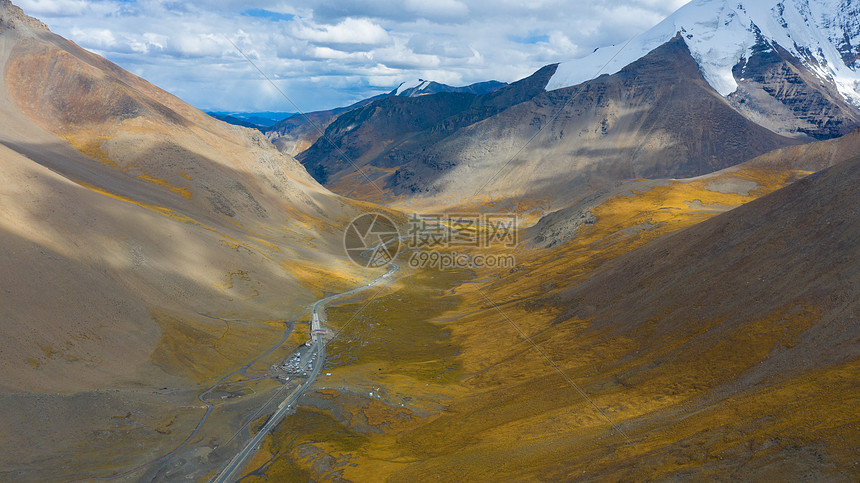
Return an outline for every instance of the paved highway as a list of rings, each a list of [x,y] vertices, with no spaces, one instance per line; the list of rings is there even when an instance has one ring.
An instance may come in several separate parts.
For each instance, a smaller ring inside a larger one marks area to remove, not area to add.
[[[276,426],[296,401],[315,381],[325,363],[325,356],[326,345],[324,337],[318,337],[313,329],[315,325],[319,324],[319,330],[324,330],[326,321],[325,314],[325,304],[331,301],[358,293],[376,285],[389,276],[399,270],[399,266],[391,261],[388,272],[368,284],[349,291],[323,298],[314,303],[312,314],[312,344],[310,348],[310,354],[316,354],[316,361],[305,382],[288,395],[286,399],[279,405],[277,410],[261,429],[229,463],[222,472],[211,481],[215,483],[231,482],[237,480],[245,463],[257,449],[265,436]]]

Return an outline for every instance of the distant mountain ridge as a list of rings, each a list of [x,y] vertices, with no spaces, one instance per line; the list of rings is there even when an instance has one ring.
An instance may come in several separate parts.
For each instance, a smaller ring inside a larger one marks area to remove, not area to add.
[[[468,101],[475,105],[495,105],[499,108],[470,110],[467,116],[449,114],[425,126],[418,126],[413,119],[440,115],[461,100],[451,93],[413,98],[420,103],[406,106],[386,98],[338,119],[327,130],[328,137],[361,168],[374,175],[389,197],[423,202],[468,203],[473,196],[516,197],[546,200],[553,206],[574,201],[591,190],[618,180],[639,177],[690,177],[719,170],[779,147],[800,142],[766,129],[741,114],[707,84],[682,39],[678,36],[614,75],[601,77],[577,86],[548,91],[544,90],[556,67],[548,66],[529,78]],[[328,142],[319,142],[297,157],[315,178],[337,192],[348,193],[365,181]],[[410,122],[415,128],[404,131]]]
[[[293,113],[283,112],[238,112],[216,111],[206,111],[206,113],[215,118],[234,125],[258,129],[262,131],[276,124],[280,121],[288,117],[293,115]]]
[[[505,86],[507,83],[492,80],[473,84],[461,87],[455,87],[418,78],[417,81],[401,83],[390,95],[394,95],[406,97],[414,97],[444,92],[461,93],[467,93],[479,95],[486,94]]]
[[[731,4],[724,0],[694,0],[649,31],[624,44],[600,49],[585,58],[559,64],[538,92],[496,111],[473,112],[469,119],[446,119],[407,133],[380,129],[406,114],[400,104],[375,102],[358,115],[330,124],[326,135],[336,146],[320,141],[297,157],[317,179],[339,193],[360,193],[368,175],[383,187],[384,197],[410,203],[453,206],[471,203],[475,197],[540,199],[550,206],[570,203],[621,180],[637,177],[692,177],[728,167],[781,147],[842,136],[860,127],[858,56],[860,52],[860,11],[855,0],[797,0]],[[446,110],[453,113],[458,99],[448,94],[420,95],[428,100],[420,112],[411,106],[409,116],[434,116]],[[425,81],[401,85],[398,91],[420,93],[431,85]],[[339,151],[346,153],[366,174],[354,175],[355,166],[345,166]],[[515,83],[473,101],[505,91]]]
[[[430,95],[390,95],[343,114],[326,128],[326,140],[320,140],[297,157],[318,180],[338,180],[353,173],[356,166],[393,169],[406,165],[415,159],[414,153],[457,132],[457,131],[543,93],[546,84],[556,66],[547,66],[526,79],[500,87],[480,96],[465,92],[442,92]],[[340,149],[333,149],[330,140],[337,144]]]
[[[477,83],[461,87],[456,87],[421,79],[415,81],[401,83],[397,88],[387,93],[374,96],[344,107],[307,113],[297,113],[263,130],[269,138],[281,151],[294,156],[307,149],[319,139],[323,131],[340,115],[371,103],[391,96],[410,97],[442,93],[450,93],[487,94],[508,84],[497,81],[489,81]]]

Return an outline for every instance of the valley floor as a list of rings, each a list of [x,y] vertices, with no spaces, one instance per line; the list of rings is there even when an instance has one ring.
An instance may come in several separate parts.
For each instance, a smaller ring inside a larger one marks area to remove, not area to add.
[[[784,186],[808,172],[747,166],[699,179],[671,182],[614,196],[591,211],[596,222],[578,227],[573,238],[551,249],[517,248],[517,269],[501,271],[412,271],[373,298],[329,309],[330,323],[344,331],[329,347],[329,364],[315,391],[302,399],[297,413],[283,422],[248,466],[243,481],[349,480],[354,481],[397,481],[729,478],[774,480],[798,477],[850,481],[860,475],[856,454],[860,436],[858,368],[860,359],[855,343],[834,347],[826,363],[800,363],[829,329],[856,338],[856,328],[846,320],[830,322],[833,306],[802,294],[769,303],[767,283],[744,289],[709,282],[758,275],[760,267],[751,259],[744,262],[749,272],[704,273],[695,292],[706,295],[667,297],[660,291],[672,287],[628,272],[634,286],[600,285],[641,246],[660,246],[657,259],[670,260],[686,247],[672,235]]]

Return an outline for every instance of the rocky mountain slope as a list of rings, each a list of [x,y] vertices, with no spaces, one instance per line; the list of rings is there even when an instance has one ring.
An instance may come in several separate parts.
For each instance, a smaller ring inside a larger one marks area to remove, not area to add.
[[[383,177],[375,183],[380,189],[386,185],[388,176],[396,169],[414,162],[415,154],[465,127],[504,111],[509,108],[539,95],[554,71],[556,66],[547,66],[529,77],[483,95],[460,92],[451,92],[411,97],[390,96],[342,115],[326,129],[327,140],[320,140],[297,157],[315,178],[332,186],[342,185],[342,189],[351,189],[367,183],[367,177],[356,175],[356,168],[368,166],[371,178]],[[379,197],[381,193],[364,191],[370,196]],[[328,139],[335,143],[335,148]]]
[[[343,118],[329,128],[329,135],[360,166],[388,169],[378,183],[393,197],[407,195],[412,203],[424,199],[450,204],[464,203],[475,197],[543,199],[553,206],[567,203],[618,180],[641,177],[686,177],[709,173],[744,161],[754,156],[797,141],[777,134],[746,119],[706,83],[682,39],[677,37],[619,72],[568,88],[538,93],[489,116],[468,118],[463,123],[441,118],[434,126],[402,138],[376,125],[376,119],[392,118],[395,111],[373,103],[362,112],[376,111],[371,119]],[[344,192],[360,179],[346,174],[356,170],[320,143],[298,156],[313,175],[336,191]],[[427,110],[431,100],[448,107],[445,99],[425,96],[421,108]],[[552,74],[553,66],[542,70],[540,75]],[[436,115],[446,115],[437,106]],[[332,179],[330,173],[343,172]],[[514,88],[517,83],[496,92]]]
[[[122,322],[157,328],[150,311],[167,305],[193,313],[217,310],[255,312],[273,317],[283,305],[285,287],[298,297],[303,291],[288,261],[314,260],[339,251],[340,241],[327,235],[356,209],[318,185],[295,160],[276,151],[259,132],[223,124],[141,79],[55,35],[4,0],[0,44],[2,130],[0,136],[5,162],[3,232],[9,242],[32,248],[16,254],[6,250],[7,262],[19,266],[41,267],[49,274],[53,263],[70,263],[66,274],[42,280],[44,294],[86,292],[89,287],[73,281],[76,266],[83,276],[99,278],[102,269],[113,288],[129,296],[138,290],[155,290],[150,301],[135,295],[143,319],[118,317]],[[74,303],[83,312],[76,316],[50,312],[63,306],[50,304],[31,313],[14,294],[31,292],[9,288],[2,296],[5,315],[16,322],[4,325],[4,330],[27,330],[32,336],[2,339],[16,345],[3,348],[7,368],[6,389],[32,387],[42,378],[76,384],[52,371],[38,369],[58,358],[38,347],[60,347],[71,333],[90,338],[78,343],[90,348],[72,350],[71,344],[60,352],[81,355],[96,348],[98,329],[117,310],[124,310],[119,294],[103,299],[106,305]],[[182,249],[209,256],[206,265],[177,259],[168,271],[178,277],[168,284],[159,268]],[[18,280],[3,279],[12,285],[38,283],[41,271],[8,269],[6,273],[20,273]],[[73,319],[87,325],[52,331],[46,327]],[[95,309],[105,312],[84,316]]]
[[[319,139],[324,131],[339,115],[388,96],[390,94],[385,94],[366,99],[345,107],[321,111],[316,111],[304,114],[297,113],[275,124],[264,131],[267,136],[281,152],[294,156],[307,149]]]
[[[545,91],[502,110],[471,118],[468,122],[439,122],[403,136],[363,124],[398,116],[397,106],[374,103],[365,108],[377,110],[373,116],[356,117],[331,125],[329,136],[337,147],[321,142],[298,156],[316,178],[336,191],[376,200],[380,195],[364,189],[368,178],[378,178],[385,198],[408,204],[439,207],[521,196],[555,207],[571,203],[629,177],[689,177],[728,167],[782,146],[841,136],[860,126],[860,109],[857,104],[857,7],[851,0],[807,0],[731,4],[722,0],[697,0],[687,5],[649,31],[623,44],[602,49],[584,58],[560,64],[545,85]],[[456,107],[441,99],[421,107],[432,116],[446,116]],[[338,150],[343,150],[356,164],[347,168]],[[367,172],[356,176],[356,168]]]
[[[350,263],[342,253],[342,228],[361,208],[318,185],[294,159],[278,152],[260,132],[224,124],[130,73],[56,35],[7,1],[0,3],[0,211],[0,368],[0,407],[0,480],[56,480],[84,476],[86,469],[106,472],[135,465],[177,446],[200,420],[198,387],[250,361],[279,341],[306,305],[331,284],[350,284],[369,276]]]
[[[820,139],[840,136],[860,126],[860,63],[856,62],[860,51],[860,4],[851,0],[808,0],[737,2],[721,0],[696,0],[686,5],[652,29],[625,44],[600,49],[588,57],[562,64],[547,89],[571,86],[587,80],[587,75],[608,62],[606,72],[613,73],[680,33],[709,84],[750,118],[776,131],[800,136],[807,135]]]
[[[445,92],[454,93],[485,94],[502,87],[507,84],[496,81],[488,81],[461,87],[451,86],[435,82],[419,79],[414,82],[404,82],[391,92],[366,99],[345,107],[322,111],[316,111],[305,114],[296,114],[285,119],[264,131],[280,151],[294,156],[307,149],[317,141],[326,128],[342,114],[390,96],[411,97],[441,93]]]
[[[534,226],[528,228],[528,242],[543,247],[552,247],[570,240],[583,226],[594,222],[592,210],[618,194],[629,194],[673,183],[688,183],[704,181],[715,190],[739,190],[744,193],[761,188],[760,183],[738,175],[750,170],[762,170],[778,172],[786,170],[812,173],[832,166],[844,160],[849,159],[860,153],[860,129],[840,138],[777,149],[736,166],[694,178],[679,180],[658,179],[654,180],[629,180],[608,188],[571,205],[543,216]]]

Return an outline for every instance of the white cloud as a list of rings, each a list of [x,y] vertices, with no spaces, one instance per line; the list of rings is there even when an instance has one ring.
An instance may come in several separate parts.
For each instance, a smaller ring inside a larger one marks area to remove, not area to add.
[[[133,51],[143,54],[147,53],[152,49],[164,51],[167,47],[169,40],[168,36],[149,32],[147,32],[142,34],[139,38],[133,37],[126,37],[126,40]]]
[[[406,10],[420,16],[434,18],[452,18],[459,17],[464,20],[469,13],[469,8],[464,4],[457,0],[406,0],[405,4]]]
[[[388,47],[377,49],[373,52],[373,60],[381,63],[387,66],[403,70],[414,70],[419,71],[429,69],[437,68],[441,65],[442,61],[437,55],[423,54],[417,54],[403,44],[398,43]]]
[[[32,15],[64,16],[77,15],[86,11],[90,2],[83,0],[17,0],[15,3],[27,12]]]
[[[216,57],[233,49],[228,40],[222,36],[214,34],[199,34],[183,33],[169,39],[169,44],[173,46],[177,52],[186,57]]]
[[[619,0],[610,4],[579,0],[392,0],[386,3],[375,0],[206,0],[185,3],[167,0],[17,0],[17,4],[49,25],[53,31],[103,55],[118,64],[202,108],[224,110],[290,110],[294,109],[271,88],[226,39],[231,39],[305,110],[335,107],[393,89],[399,82],[420,77],[460,85],[492,79],[511,81],[527,76],[546,64],[583,56],[600,46],[621,42],[649,28],[681,5],[685,0]]]
[[[337,59],[341,60],[350,59],[354,59],[369,60],[372,56],[369,54],[361,52],[355,52],[351,53],[338,50],[323,46],[316,46],[318,47],[313,47],[311,51],[313,56],[320,59]]]
[[[295,37],[301,39],[319,43],[378,45],[386,43],[389,39],[388,33],[380,26],[366,19],[358,19],[348,18],[335,25],[326,25],[318,26],[305,23],[296,26],[292,32]]]
[[[105,49],[116,46],[117,42],[113,32],[107,29],[99,28],[87,28],[83,29],[77,28],[73,28],[71,33],[75,41],[85,45]]]
[[[556,31],[549,34],[549,44],[552,48],[554,52],[558,53],[559,58],[565,58],[576,54],[580,50],[578,46],[573,43],[563,32]]]

